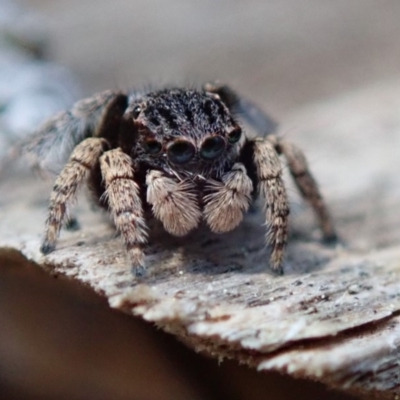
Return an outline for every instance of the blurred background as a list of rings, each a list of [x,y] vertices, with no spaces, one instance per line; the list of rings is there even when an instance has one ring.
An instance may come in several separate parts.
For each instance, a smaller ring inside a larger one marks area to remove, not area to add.
[[[262,105],[279,119],[305,104],[353,90],[372,81],[388,79],[399,74],[400,56],[399,33],[400,3],[395,1],[354,0],[350,2],[345,0],[330,1],[326,0],[246,0],[199,1],[191,0],[134,0],[57,0],[27,0],[23,3],[40,12],[48,29],[49,51],[53,60],[71,69],[79,78],[85,92],[90,93],[110,87],[129,87],[163,83],[199,83],[217,79],[227,82]]]
[[[199,84],[217,79],[227,83],[257,103],[280,122],[305,107],[342,96],[377,82],[388,82],[399,78],[400,52],[400,2],[364,0],[301,0],[241,1],[145,0],[28,0],[22,1],[0,0],[0,147],[4,150],[14,139],[28,133],[47,116],[70,105],[76,99],[104,89],[144,87],[163,84]],[[195,354],[169,336],[137,320],[110,310],[103,300],[75,284],[50,278],[14,252],[1,250],[0,258],[0,399],[301,399],[348,399],[345,395],[326,390],[317,383],[298,381],[272,374],[260,374],[231,362],[219,362]]]

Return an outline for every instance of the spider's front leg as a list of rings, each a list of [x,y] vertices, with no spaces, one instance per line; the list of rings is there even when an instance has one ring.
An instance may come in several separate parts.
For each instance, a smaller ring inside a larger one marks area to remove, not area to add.
[[[45,237],[41,247],[42,253],[47,254],[54,250],[56,241],[63,222],[67,214],[68,206],[75,198],[78,186],[85,178],[90,170],[95,166],[98,161],[99,157],[107,145],[106,140],[99,138],[88,138],[77,145],[72,153],[68,162],[64,167],[56,180],[51,193],[48,217],[46,223]]]
[[[242,156],[243,160],[248,167],[249,171],[257,186],[257,190],[266,201],[266,221],[268,225],[267,243],[272,246],[272,250],[270,262],[273,270],[283,274],[282,266],[288,233],[288,222],[289,208],[287,195],[282,176],[282,167],[278,155],[273,144],[268,139],[260,138],[256,138],[247,142],[242,151]]]
[[[134,167],[131,158],[119,148],[104,153],[100,158],[100,166],[105,185],[105,195],[117,229],[121,232],[124,242],[133,265],[134,271],[137,276],[141,276],[145,273],[144,256],[142,248],[147,241],[147,228],[143,213],[143,208],[140,196],[140,190],[138,185],[134,179]]]

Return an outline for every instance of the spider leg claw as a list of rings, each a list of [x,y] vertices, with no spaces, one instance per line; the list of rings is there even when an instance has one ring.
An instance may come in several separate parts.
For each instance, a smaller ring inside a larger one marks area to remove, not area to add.
[[[147,270],[146,270],[145,266],[141,265],[135,265],[133,266],[132,267],[132,272],[135,277],[139,279],[144,278],[147,274]]]
[[[343,245],[344,243],[338,235],[334,232],[328,235],[324,235],[322,242],[326,245],[334,247],[334,246],[339,245]]]
[[[53,244],[47,243],[49,242],[45,242],[41,245],[40,249],[41,253],[45,255],[49,254],[55,250],[55,245]]]

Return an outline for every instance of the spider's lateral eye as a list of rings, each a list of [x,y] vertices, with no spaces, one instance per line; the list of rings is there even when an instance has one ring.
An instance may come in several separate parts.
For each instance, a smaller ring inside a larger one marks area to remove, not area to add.
[[[222,154],[225,149],[225,141],[222,137],[218,136],[215,136],[205,139],[201,146],[200,153],[201,157],[204,159],[208,160],[212,160],[217,158]]]
[[[132,112],[133,118],[136,119],[139,115],[142,110],[141,106],[140,105],[136,105],[133,109]]]
[[[162,144],[156,140],[147,140],[144,144],[145,151],[150,154],[157,154],[160,152],[162,148]]]
[[[242,133],[242,132],[241,128],[237,127],[235,129],[228,134],[228,139],[229,143],[233,144],[239,141],[241,137]]]
[[[168,147],[167,152],[168,157],[171,162],[177,164],[184,164],[190,161],[194,157],[196,150],[194,145],[190,142],[186,140],[179,139],[176,140]]]

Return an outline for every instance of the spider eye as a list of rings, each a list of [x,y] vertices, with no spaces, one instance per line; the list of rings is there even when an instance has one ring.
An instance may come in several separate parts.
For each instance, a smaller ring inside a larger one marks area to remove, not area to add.
[[[136,119],[139,115],[142,110],[141,106],[139,105],[137,105],[137,107],[136,105],[132,111],[133,118]]]
[[[147,153],[152,154],[156,154],[160,152],[162,148],[162,144],[156,140],[146,140],[148,141],[144,142],[144,148]]]
[[[235,129],[228,134],[228,139],[229,143],[233,144],[239,141],[241,137],[242,132],[241,128],[237,127]]]
[[[225,142],[223,138],[219,136],[214,136],[206,139],[203,143],[200,150],[200,154],[202,158],[208,160],[212,160],[218,158],[223,152],[225,148]]]
[[[186,140],[176,140],[168,147],[167,152],[168,157],[170,161],[176,164],[184,164],[191,160],[195,154],[196,149],[193,144]]]

